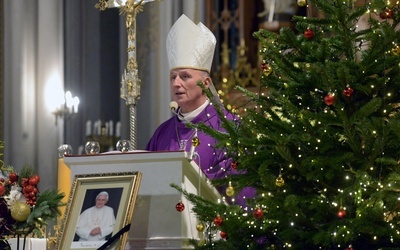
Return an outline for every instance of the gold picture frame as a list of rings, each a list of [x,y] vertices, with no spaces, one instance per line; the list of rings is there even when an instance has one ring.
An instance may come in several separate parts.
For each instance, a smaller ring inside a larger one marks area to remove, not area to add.
[[[87,250],[98,249],[106,243],[109,238],[118,238],[108,249],[119,250],[124,249],[127,241],[127,232],[122,234],[122,230],[129,230],[142,175],[140,172],[122,172],[120,173],[87,174],[75,175],[60,231],[57,238],[56,249],[63,250]],[[84,217],[88,217],[90,221],[94,221],[98,220],[99,224],[106,223],[102,220],[107,220],[107,228],[102,225],[103,232],[113,231],[108,235],[97,234],[91,237],[92,233],[84,232],[83,222]],[[108,207],[101,210],[100,220],[93,217],[99,210],[95,209],[101,207],[102,201]],[[106,217],[112,217],[110,211],[113,211],[114,219]],[[105,210],[108,210],[108,216],[105,215]],[[110,226],[111,222],[115,222],[114,226]],[[86,216],[84,212],[91,215]],[[105,200],[108,195],[109,198]]]

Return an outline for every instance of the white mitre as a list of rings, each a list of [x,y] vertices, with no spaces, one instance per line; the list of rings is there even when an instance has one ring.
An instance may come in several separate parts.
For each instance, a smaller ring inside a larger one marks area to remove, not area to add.
[[[197,25],[189,19],[186,15],[182,15],[174,24],[169,32],[166,43],[169,65],[171,70],[179,68],[189,68],[203,70],[210,73],[211,68],[216,44],[216,39],[214,35],[205,25],[200,22]]]

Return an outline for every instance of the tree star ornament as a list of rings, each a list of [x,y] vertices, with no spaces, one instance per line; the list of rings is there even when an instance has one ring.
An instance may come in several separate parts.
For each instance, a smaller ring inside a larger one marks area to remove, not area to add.
[[[176,209],[178,212],[182,212],[185,208],[184,204],[180,201],[180,202],[176,204]]]

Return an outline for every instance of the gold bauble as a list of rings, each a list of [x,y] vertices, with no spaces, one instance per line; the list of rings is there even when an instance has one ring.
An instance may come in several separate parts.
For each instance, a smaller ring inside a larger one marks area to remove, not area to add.
[[[233,185],[232,187],[231,185],[227,187],[226,190],[226,195],[230,197],[233,197],[235,195],[235,191],[233,187]]]
[[[200,145],[200,139],[198,137],[194,137],[192,140],[192,145],[196,147],[199,145]]]
[[[204,224],[200,222],[200,223],[196,225],[196,228],[198,232],[203,232],[204,228],[205,228]]]
[[[297,2],[298,6],[303,7],[307,5],[307,1],[305,0],[298,0]]]
[[[276,180],[275,182],[276,186],[281,187],[285,184],[285,182],[281,175],[279,175],[279,176]]]
[[[397,56],[400,55],[400,47],[398,44],[396,47],[392,48],[391,52],[395,55]]]
[[[265,76],[269,76],[272,72],[273,71],[272,67],[268,64],[264,64],[263,67],[263,73]]]
[[[24,202],[16,202],[11,208],[11,215],[13,219],[19,222],[23,222],[26,221],[31,212],[31,209],[29,205]]]

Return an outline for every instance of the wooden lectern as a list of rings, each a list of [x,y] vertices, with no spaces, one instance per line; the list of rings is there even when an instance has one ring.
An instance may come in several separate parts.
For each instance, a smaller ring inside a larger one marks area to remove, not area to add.
[[[170,186],[170,183],[174,183],[191,193],[196,194],[213,201],[217,201],[221,197],[217,190],[210,184],[207,178],[195,162],[187,160],[186,153],[182,151],[166,152],[157,152],[139,151],[126,153],[112,153],[93,155],[65,156],[64,161],[71,173],[70,177],[64,176],[62,178],[70,178],[71,184],[76,174],[88,174],[138,171],[142,173],[142,178],[134,211],[126,249],[189,249],[188,240],[193,238],[202,239],[203,233],[197,231],[196,226],[198,222],[194,214],[191,210],[191,205],[182,194]],[[180,201],[184,204],[185,208],[181,213],[177,211],[176,206]],[[68,195],[71,190],[61,190]]]

